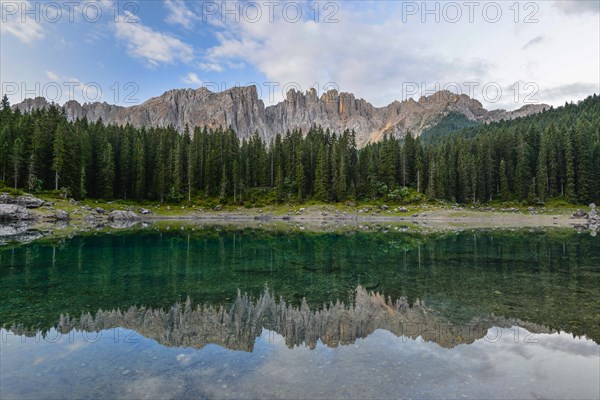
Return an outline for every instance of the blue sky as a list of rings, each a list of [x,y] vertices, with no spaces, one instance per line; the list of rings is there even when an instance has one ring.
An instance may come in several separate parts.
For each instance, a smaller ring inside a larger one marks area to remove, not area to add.
[[[2,89],[13,103],[42,94],[61,104],[73,97],[78,101],[97,100],[126,105],[139,103],[171,89],[206,87],[213,91],[254,83],[266,104],[280,101],[291,87],[304,91],[314,86],[320,94],[331,87],[350,92],[379,106],[410,97],[418,98],[444,88],[476,97],[489,109],[501,108],[514,109],[528,103],[542,102],[558,105],[600,92],[600,4],[597,0],[522,2],[488,2],[314,1],[228,2],[164,0],[143,1],[83,0],[48,2],[2,0],[0,66]]]

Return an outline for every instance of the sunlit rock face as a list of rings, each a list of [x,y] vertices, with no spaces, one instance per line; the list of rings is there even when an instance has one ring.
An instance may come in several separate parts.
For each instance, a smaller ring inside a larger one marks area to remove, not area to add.
[[[381,294],[370,292],[359,286],[356,290],[353,304],[347,305],[340,303],[325,305],[320,309],[311,310],[305,301],[298,307],[290,305],[283,299],[278,300],[267,290],[255,301],[239,293],[231,308],[206,306],[193,308],[189,299],[185,304],[176,304],[167,310],[138,307],[132,307],[128,310],[98,311],[95,316],[84,314],[77,318],[62,315],[56,329],[65,334],[74,329],[92,332],[119,327],[133,330],[166,346],[201,348],[207,344],[217,344],[233,350],[252,351],[256,340],[264,328],[284,336],[288,348],[304,345],[314,349],[319,341],[330,347],[352,344],[358,339],[367,337],[378,329],[386,330],[398,336],[434,342],[443,347],[451,348],[460,344],[468,344],[484,337],[490,328],[520,326],[536,333],[551,333],[549,329],[538,325],[517,320],[493,316],[476,318],[463,325],[453,323],[438,316],[435,311],[417,301],[411,306],[404,297],[394,301],[384,298]],[[36,335],[36,331],[29,331],[19,325],[11,328],[15,334]]]
[[[248,137],[256,132],[268,142],[278,134],[283,134],[289,130],[300,129],[305,133],[315,124],[331,131],[340,133],[347,129],[355,131],[358,146],[381,140],[385,134],[401,137],[408,132],[418,135],[426,129],[435,125],[445,116],[451,113],[460,113],[470,120],[484,123],[517,118],[540,112],[550,107],[543,104],[531,104],[514,111],[497,110],[487,111],[480,102],[464,94],[458,95],[444,90],[418,100],[395,101],[384,107],[375,107],[364,99],[357,99],[354,94],[332,90],[325,92],[319,97],[314,88],[304,93],[291,89],[281,103],[266,107],[259,97],[255,86],[233,88],[217,93],[212,92],[205,88],[170,90],[139,105],[124,107],[99,102],[80,104],[76,101],[70,101],[64,104],[65,114],[69,120],[86,117],[90,121],[101,120],[106,123],[121,125],[130,124],[136,127],[173,127],[182,133],[187,125],[192,129],[196,127],[232,127],[242,139]],[[44,98],[27,99],[12,107],[24,113],[51,106]]]

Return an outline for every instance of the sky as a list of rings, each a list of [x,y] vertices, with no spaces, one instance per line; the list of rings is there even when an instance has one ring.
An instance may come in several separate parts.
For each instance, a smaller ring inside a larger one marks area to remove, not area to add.
[[[545,103],[557,106],[600,92],[600,0],[547,1],[317,1],[216,1],[150,0],[140,1],[92,0],[52,1],[1,0],[0,57],[1,90],[13,104],[27,98],[41,96],[60,104],[72,99],[82,102],[105,101],[111,104],[134,105],[172,89],[205,87],[213,92],[254,84],[266,105],[281,101],[289,89],[304,91],[314,87],[319,95],[331,89],[353,93],[377,106],[384,106],[395,100],[417,99],[443,89],[477,98],[488,109],[516,109],[526,104]]]

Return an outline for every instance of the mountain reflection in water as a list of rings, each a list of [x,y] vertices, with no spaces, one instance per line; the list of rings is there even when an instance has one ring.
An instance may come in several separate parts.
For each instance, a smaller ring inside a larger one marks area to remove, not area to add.
[[[334,304],[324,305],[321,309],[311,310],[305,301],[298,307],[289,304],[282,297],[278,300],[268,289],[255,301],[239,292],[231,308],[207,306],[193,308],[189,299],[185,304],[178,303],[166,310],[141,307],[132,307],[127,310],[98,311],[94,316],[86,312],[77,318],[62,315],[55,329],[65,335],[73,330],[95,332],[116,328],[130,329],[165,346],[202,348],[207,344],[215,344],[234,350],[252,351],[256,340],[264,329],[275,332],[283,337],[287,346],[291,348],[302,345],[314,349],[319,341],[330,347],[352,344],[359,338],[365,338],[379,329],[388,331],[398,336],[434,342],[442,347],[451,348],[461,344],[468,344],[485,337],[490,328],[522,327],[533,333],[553,333],[548,328],[532,323],[491,315],[474,318],[467,324],[455,324],[441,317],[432,309],[417,301],[411,306],[404,297],[393,301],[377,293],[369,292],[360,286],[356,289],[354,304],[346,305],[339,301]],[[32,336],[38,333],[16,325],[12,329],[12,333]]]

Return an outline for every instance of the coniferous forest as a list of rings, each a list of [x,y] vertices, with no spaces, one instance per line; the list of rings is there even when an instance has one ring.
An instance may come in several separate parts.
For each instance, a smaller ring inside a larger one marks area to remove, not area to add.
[[[257,134],[241,141],[231,128],[190,127],[179,133],[172,128],[147,128],[122,127],[84,120],[69,123],[58,106],[25,114],[12,110],[5,96],[0,113],[0,143],[1,179],[5,186],[36,193],[43,191],[59,191],[63,197],[105,199],[123,199],[180,202],[200,197],[216,199],[223,203],[250,204],[260,197],[282,202],[299,202],[303,201],[336,202],[349,200],[382,199],[389,201],[436,199],[464,203],[514,200],[530,204],[540,204],[552,198],[561,198],[572,203],[585,203],[600,199],[600,98],[594,94],[578,104],[570,104],[525,118],[486,125],[467,127],[451,134],[432,132],[422,140],[409,134],[401,139],[386,137],[380,142],[358,149],[353,131],[331,132],[315,126],[307,132],[283,132],[268,144]]]

